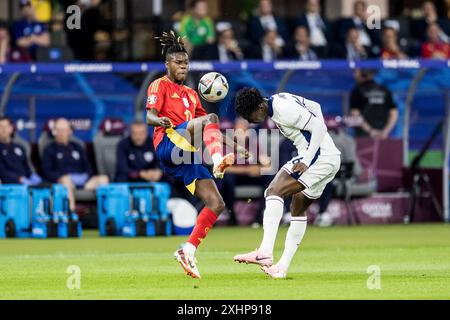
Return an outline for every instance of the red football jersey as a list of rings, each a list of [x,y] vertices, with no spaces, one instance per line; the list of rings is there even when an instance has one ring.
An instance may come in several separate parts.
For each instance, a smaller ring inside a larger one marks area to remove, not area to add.
[[[157,109],[159,117],[165,117],[169,118],[174,126],[177,126],[194,118],[206,115],[206,112],[203,107],[196,91],[186,86],[175,83],[166,76],[164,76],[151,83],[147,91],[148,95],[146,110]],[[159,126],[155,128],[153,141],[155,150],[164,137],[165,131],[163,127]]]
[[[433,43],[427,42],[422,45],[422,57],[425,58],[432,58],[435,53],[439,52],[443,58],[448,59],[450,58],[450,45],[446,43]]]

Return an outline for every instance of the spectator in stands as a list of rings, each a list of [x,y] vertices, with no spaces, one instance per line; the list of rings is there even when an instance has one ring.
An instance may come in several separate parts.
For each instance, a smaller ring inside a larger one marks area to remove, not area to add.
[[[26,49],[20,48],[15,48],[11,47],[11,41],[8,26],[5,22],[0,21],[0,64],[4,64],[8,62],[30,62],[31,58]]]
[[[337,56],[340,58],[346,59],[351,61],[367,59],[369,56],[368,52],[368,48],[362,45],[360,41],[359,31],[355,28],[350,28],[348,31],[345,44],[343,47],[337,48]]]
[[[310,40],[308,30],[305,26],[299,26],[295,28],[294,38],[294,42],[287,47],[285,56],[288,58],[293,58],[298,59],[304,61],[310,61],[317,60],[318,57],[314,50],[310,46]]]
[[[383,31],[382,45],[381,58],[384,59],[406,59],[407,55],[402,51],[399,45],[398,40],[397,31],[393,28],[385,27]]]
[[[384,86],[375,82],[373,70],[355,70],[355,77],[357,84],[351,92],[350,101],[350,108],[352,116],[360,119],[360,127],[355,128],[355,135],[361,137],[368,137],[384,139],[388,138],[391,132],[395,126],[398,118],[398,111],[390,90]]]
[[[381,40],[381,35],[380,30],[376,29],[369,29],[367,23],[368,16],[367,11],[367,2],[360,0],[354,1],[353,10],[353,16],[343,21],[340,28],[340,40],[343,41],[346,37],[350,29],[354,28],[358,30],[359,43],[370,50],[369,56],[379,56],[380,52]]]
[[[163,176],[163,173],[159,166],[154,149],[152,140],[148,134],[148,127],[144,122],[136,121],[131,124],[130,131],[130,136],[125,138],[118,144],[117,151],[117,161],[115,182],[155,182],[160,181]]]
[[[42,180],[36,173],[32,172],[28,162],[28,157],[23,147],[17,144],[12,141],[13,130],[13,126],[9,118],[4,117],[0,117],[0,182],[4,184],[18,184],[35,185],[40,184]]]
[[[213,44],[215,40],[215,30],[213,21],[208,15],[208,6],[207,1],[203,0],[194,0],[191,4],[191,13],[183,17],[180,24],[180,35],[186,37],[185,42],[187,49],[191,52],[193,48],[207,44]]]
[[[288,34],[284,23],[282,19],[274,15],[272,1],[268,0],[260,0],[257,14],[250,17],[248,24],[248,35],[251,40],[254,44],[259,44],[264,36],[268,31],[276,31],[280,38],[287,42],[288,38]]]
[[[70,141],[72,130],[69,121],[63,118],[56,120],[54,129],[55,141],[50,143],[44,150],[42,167],[45,178],[54,183],[60,183],[68,187],[70,191],[69,194],[70,209],[75,211],[75,204],[74,189],[79,188],[87,190],[94,190],[99,186],[109,183],[108,177],[104,175],[93,176],[91,168],[84,148],[78,144]]]
[[[34,8],[30,0],[20,0],[20,9],[21,19],[13,24],[13,41],[16,47],[25,48],[33,59],[36,59],[36,52],[39,47],[46,47],[50,46],[50,36],[44,24],[41,23],[36,20]]]
[[[445,60],[450,58],[450,45],[442,41],[439,35],[441,31],[439,25],[436,23],[430,23],[427,30],[428,41],[422,44],[422,58],[438,59]]]
[[[300,17],[297,23],[298,25],[306,27],[309,33],[310,37],[310,43],[314,51],[318,54],[320,58],[326,57],[328,54],[329,48],[332,44],[331,28],[328,22],[325,17],[320,14],[321,9],[319,0],[308,0],[306,6],[306,13]]]
[[[206,60],[217,60],[223,63],[235,60],[243,60],[244,56],[243,52],[234,36],[234,33],[232,29],[231,25],[227,24],[218,33],[218,41],[214,45],[206,47],[205,54],[202,58]]]
[[[266,62],[271,62],[276,60],[282,58],[284,53],[283,50],[283,43],[280,39],[276,31],[272,30],[268,30],[264,36],[260,45],[251,47],[249,56],[254,59],[258,59],[263,60]]]
[[[431,24],[437,24],[439,27],[439,38],[441,42],[450,42],[449,35],[450,37],[450,22],[448,17],[439,17],[437,11],[435,4],[431,1],[425,1],[422,5],[422,12],[423,18],[416,21],[413,25],[413,29],[415,36],[420,40],[425,42],[428,38],[428,34],[427,30]]]
[[[65,23],[65,28],[68,44],[71,49],[76,60],[89,61],[95,60],[96,34],[100,30],[102,22],[99,7],[101,3],[101,0],[59,0],[66,7],[73,5],[77,5],[81,10],[80,28],[70,28],[69,30],[67,23]],[[65,22],[72,14],[66,13]]]

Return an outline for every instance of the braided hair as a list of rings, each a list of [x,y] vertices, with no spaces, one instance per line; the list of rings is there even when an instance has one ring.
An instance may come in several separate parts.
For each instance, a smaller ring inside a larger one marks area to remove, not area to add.
[[[171,32],[163,32],[162,36],[160,37],[155,37],[156,40],[157,38],[160,42],[162,47],[162,55],[167,59],[167,55],[180,52],[185,53],[187,53],[183,40],[184,37],[177,36],[173,30],[169,31]]]

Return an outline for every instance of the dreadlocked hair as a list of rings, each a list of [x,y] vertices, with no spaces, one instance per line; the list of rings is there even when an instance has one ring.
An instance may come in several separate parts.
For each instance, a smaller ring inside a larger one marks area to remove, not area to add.
[[[173,30],[169,31],[171,32],[163,32],[162,36],[160,37],[155,37],[155,39],[159,40],[161,44],[162,48],[162,55],[165,57],[169,54],[180,52],[187,53],[187,51],[184,45],[183,39],[184,37],[177,36]]]
[[[238,91],[236,95],[235,106],[235,110],[238,115],[247,120],[249,120],[250,115],[257,110],[262,102],[264,102],[264,99],[258,89],[254,88],[250,88],[246,87]]]

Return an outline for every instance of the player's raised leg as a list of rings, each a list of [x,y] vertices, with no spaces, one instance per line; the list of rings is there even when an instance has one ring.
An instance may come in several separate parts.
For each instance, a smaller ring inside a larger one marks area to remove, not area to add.
[[[271,266],[273,259],[273,250],[279,226],[284,210],[284,198],[293,194],[303,191],[305,187],[283,170],[280,170],[265,192],[265,197],[266,205],[263,218],[263,226],[264,234],[261,244],[258,249],[249,253],[236,255],[233,259],[238,262],[258,264],[262,266]]]
[[[225,170],[233,164],[235,159],[234,153],[230,153],[224,156],[223,153],[223,145],[224,143],[222,134],[219,125],[219,119],[217,115],[212,113],[204,116],[193,119],[188,123],[187,128],[193,144],[197,148],[201,146],[201,142],[203,141],[210,154],[213,161],[213,174],[215,178],[223,178]]]
[[[290,226],[286,235],[284,251],[281,258],[278,263],[269,267],[262,266],[262,270],[267,274],[274,278],[285,278],[290,264],[302,240],[306,230],[307,224],[306,210],[314,200],[308,198],[302,193],[300,192],[292,196],[291,211],[291,219]]]
[[[197,248],[204,239],[217,220],[219,215],[225,208],[225,204],[213,179],[209,179],[196,180],[195,195],[199,197],[205,204],[205,206],[199,214],[196,224],[186,244],[180,249],[175,252],[175,256],[187,274],[195,278],[199,278],[201,277],[196,264],[195,253]]]

